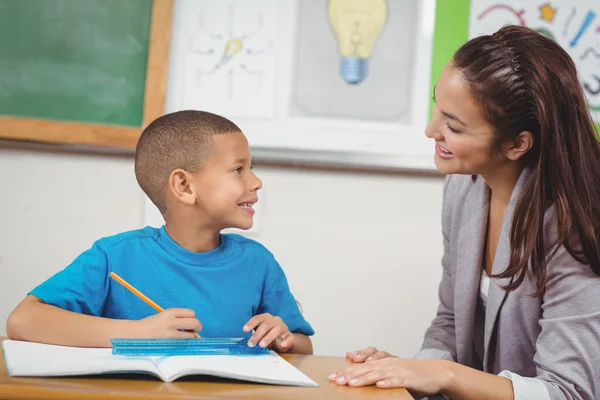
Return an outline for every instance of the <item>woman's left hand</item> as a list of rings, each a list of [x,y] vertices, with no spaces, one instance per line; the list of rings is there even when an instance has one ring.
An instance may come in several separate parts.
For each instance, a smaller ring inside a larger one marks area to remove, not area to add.
[[[386,358],[379,360],[348,366],[345,370],[339,371],[329,376],[329,379],[339,385],[360,386],[376,385],[381,388],[403,387],[409,390],[425,395],[433,395],[441,392],[452,377],[452,373],[448,361],[440,360],[424,360],[393,358]]]

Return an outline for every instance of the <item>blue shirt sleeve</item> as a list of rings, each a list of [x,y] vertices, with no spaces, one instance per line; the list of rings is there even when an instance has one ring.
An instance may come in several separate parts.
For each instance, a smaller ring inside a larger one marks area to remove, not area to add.
[[[305,319],[300,311],[298,304],[291,292],[284,271],[272,255],[270,255],[268,262],[267,274],[266,281],[261,302],[258,308],[258,314],[269,313],[274,316],[278,316],[284,321],[291,333],[301,333],[309,336],[315,333],[311,326]]]
[[[108,260],[106,254],[101,248],[97,241],[91,248],[80,255],[68,266],[38,286],[29,293],[39,298],[48,304],[70,311],[100,317],[108,294]]]

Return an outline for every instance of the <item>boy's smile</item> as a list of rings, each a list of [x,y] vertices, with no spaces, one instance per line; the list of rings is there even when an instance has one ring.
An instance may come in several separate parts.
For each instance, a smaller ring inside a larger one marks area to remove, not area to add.
[[[252,216],[255,214],[254,205],[258,200],[257,197],[256,199],[251,201],[245,202],[239,204],[239,207],[241,207],[243,211],[247,213]]]

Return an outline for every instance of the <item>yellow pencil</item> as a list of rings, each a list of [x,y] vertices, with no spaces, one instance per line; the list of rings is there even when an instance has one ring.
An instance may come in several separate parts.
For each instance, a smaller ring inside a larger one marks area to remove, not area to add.
[[[158,312],[162,312],[165,310],[142,293],[115,273],[111,272],[109,276],[114,279],[123,286],[150,306]],[[193,332],[195,337],[197,338],[201,337],[195,332]]]

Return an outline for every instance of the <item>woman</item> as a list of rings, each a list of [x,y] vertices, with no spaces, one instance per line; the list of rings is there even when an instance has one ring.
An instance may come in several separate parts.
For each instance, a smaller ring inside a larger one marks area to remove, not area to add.
[[[401,359],[371,348],[347,355],[355,364],[331,375],[330,379],[341,385],[360,386],[375,384],[381,388],[402,387],[423,395],[441,393],[453,399],[600,399],[600,149],[574,63],[563,49],[549,38],[523,27],[507,26],[492,35],[472,39],[460,48],[442,72],[434,91],[435,109],[425,135],[435,140],[435,162],[440,171],[449,175],[444,186],[443,227],[444,246],[443,275],[439,290],[440,302],[437,314],[426,334],[422,350],[414,360]]]

